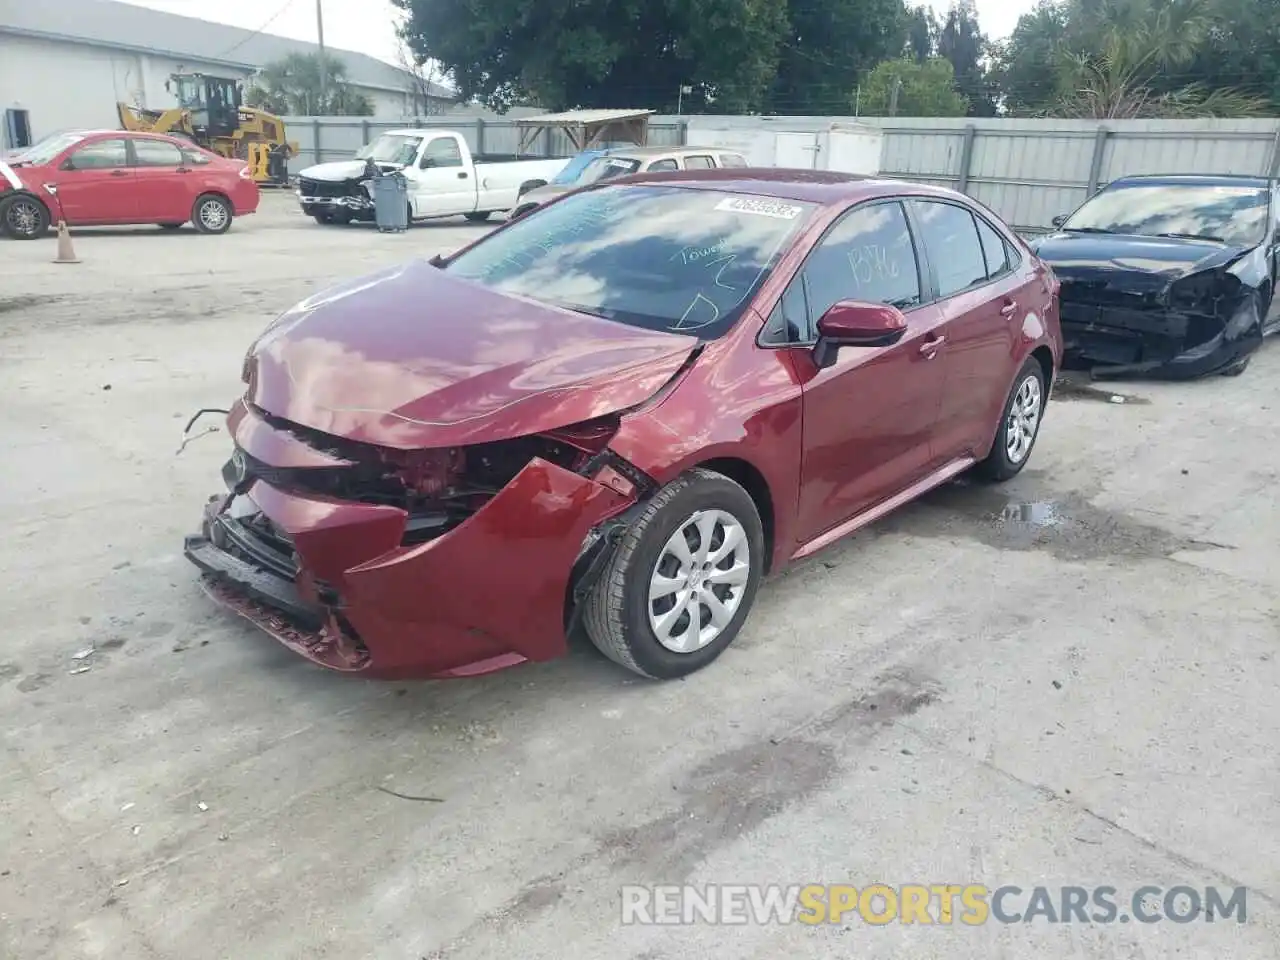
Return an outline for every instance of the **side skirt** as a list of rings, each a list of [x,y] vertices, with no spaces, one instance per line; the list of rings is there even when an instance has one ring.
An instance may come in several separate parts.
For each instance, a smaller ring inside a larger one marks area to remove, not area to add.
[[[970,456],[950,462],[938,470],[913,484],[896,495],[881,502],[802,545],[792,554],[791,560],[798,560],[809,556],[881,518],[932,489],[948,481],[974,465],[977,461]]]

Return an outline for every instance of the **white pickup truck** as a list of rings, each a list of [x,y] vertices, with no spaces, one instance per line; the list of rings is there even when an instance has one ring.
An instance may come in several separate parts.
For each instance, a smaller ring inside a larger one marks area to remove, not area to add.
[[[388,131],[360,150],[354,160],[322,163],[299,172],[297,194],[304,213],[325,224],[375,220],[370,180],[379,173],[401,172],[408,181],[409,218],[414,220],[462,215],[477,222],[487,219],[491,213],[512,209],[523,186],[526,190],[550,182],[568,162],[570,158],[522,159],[513,155],[472,154],[463,135],[454,131],[410,128]]]

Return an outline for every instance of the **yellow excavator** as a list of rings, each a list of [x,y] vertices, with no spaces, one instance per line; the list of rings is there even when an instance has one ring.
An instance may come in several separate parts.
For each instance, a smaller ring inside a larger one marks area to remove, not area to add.
[[[254,180],[263,185],[288,185],[287,161],[298,153],[298,143],[287,141],[284,122],[281,118],[260,109],[242,106],[240,85],[236,80],[197,74],[173,74],[165,87],[176,94],[179,106],[162,111],[145,109],[123,102],[117,104],[121,127],[126,130],[167,134],[187,139],[224,157],[246,160]]]

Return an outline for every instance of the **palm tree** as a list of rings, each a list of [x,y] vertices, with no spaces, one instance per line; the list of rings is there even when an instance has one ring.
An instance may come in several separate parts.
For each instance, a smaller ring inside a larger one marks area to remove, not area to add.
[[[1075,0],[1071,31],[1074,36],[1062,53],[1062,74],[1067,91],[1052,111],[1053,115],[1097,119],[1211,117],[1260,115],[1267,110],[1266,102],[1231,88],[1209,89],[1197,82],[1162,89],[1161,74],[1188,66],[1214,27],[1209,0]]]
[[[319,54],[293,53],[281,60],[266,65],[252,81],[246,97],[247,104],[281,115],[320,116],[371,115],[374,109],[366,96],[352,89],[347,79],[345,62],[335,57],[326,55],[324,85],[321,73],[322,63]],[[322,97],[322,87],[327,92]]]

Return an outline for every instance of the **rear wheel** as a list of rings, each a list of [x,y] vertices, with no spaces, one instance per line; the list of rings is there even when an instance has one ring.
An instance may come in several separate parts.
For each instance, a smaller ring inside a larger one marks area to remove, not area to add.
[[[736,637],[753,604],[764,562],[763,528],[754,501],[740,485],[720,474],[700,468],[684,474],[659,491],[624,534],[609,564],[584,602],[585,626],[594,644],[610,659],[645,677],[663,679],[680,678],[712,663]]]
[[[1009,480],[1020,472],[1028,460],[1037,437],[1044,411],[1045,387],[1043,370],[1036,358],[1028,358],[1020,369],[1005,405],[992,449],[986,459],[979,464],[977,470],[982,476],[994,481]]]
[[[48,208],[37,198],[25,194],[21,194],[0,202],[0,230],[13,239],[30,240],[44,235],[48,230],[51,220]]]
[[[464,215],[468,221],[478,223],[487,221],[491,215],[491,211],[475,211],[477,212],[468,213]]]
[[[227,198],[214,194],[205,194],[198,198],[193,206],[192,223],[198,231],[208,234],[223,234],[230,228],[233,217],[233,211]]]

